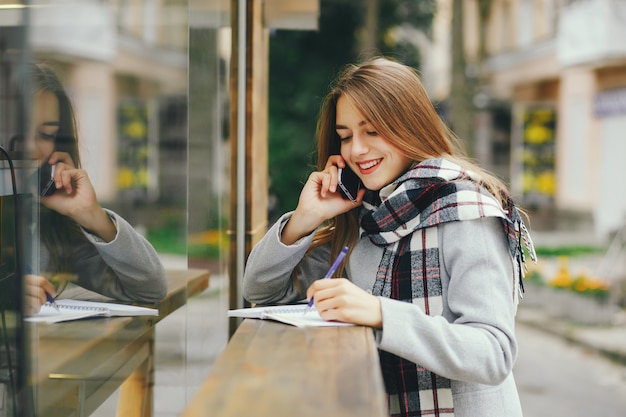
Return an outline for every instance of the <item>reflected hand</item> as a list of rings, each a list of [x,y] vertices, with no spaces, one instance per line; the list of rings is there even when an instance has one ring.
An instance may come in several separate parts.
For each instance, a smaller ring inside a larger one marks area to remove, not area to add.
[[[25,276],[25,315],[30,316],[36,314],[40,311],[42,305],[47,302],[46,293],[54,297],[56,296],[56,291],[52,283],[43,276],[29,274]]]
[[[80,212],[87,210],[93,210],[94,206],[99,206],[96,197],[95,191],[85,170],[73,168],[61,167],[59,163],[55,172],[55,186],[58,191],[48,197],[42,197],[41,202],[47,207],[63,215],[71,217],[80,216]]]
[[[62,171],[64,169],[70,169],[77,168],[70,154],[66,152],[56,151],[50,155],[47,162],[52,165],[56,164],[58,170]]]
[[[117,230],[114,224],[98,202],[94,188],[85,170],[65,166],[55,171],[55,185],[58,191],[50,196],[41,198],[41,204],[65,216],[69,217],[81,226],[108,242],[115,238]]]

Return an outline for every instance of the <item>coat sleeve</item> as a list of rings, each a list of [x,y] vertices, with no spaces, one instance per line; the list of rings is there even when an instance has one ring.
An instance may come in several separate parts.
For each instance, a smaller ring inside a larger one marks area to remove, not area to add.
[[[134,301],[152,303],[160,300],[167,294],[167,280],[164,268],[156,251],[150,243],[142,236],[124,219],[113,211],[106,210],[112,221],[116,224],[117,232],[115,239],[106,243],[83,229],[87,242],[76,248],[75,255],[77,261],[75,267],[78,277],[77,285],[86,289],[120,301]]]
[[[328,261],[329,251],[327,246],[320,246],[306,254],[312,242],[314,233],[308,235],[291,245],[284,245],[280,239],[283,228],[291,216],[291,213],[287,213],[278,220],[252,250],[247,260],[246,267],[244,273],[242,295],[249,303],[264,305],[293,303],[305,299],[307,287],[315,280],[323,277],[329,265]],[[293,272],[297,269],[296,280]]]
[[[517,346],[514,333],[514,326],[516,306],[513,288],[513,264],[500,220],[495,218],[453,222],[440,225],[441,272],[449,281],[443,292],[444,316],[428,316],[416,305],[380,297],[384,328],[376,333],[380,348],[412,361],[442,376],[455,380],[495,385],[503,381],[511,373],[517,354]]]

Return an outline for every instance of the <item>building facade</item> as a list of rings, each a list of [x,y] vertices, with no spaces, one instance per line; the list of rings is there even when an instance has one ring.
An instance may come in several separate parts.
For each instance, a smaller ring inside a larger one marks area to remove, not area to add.
[[[509,181],[514,192],[532,213],[532,226],[546,230],[585,230],[599,242],[603,242],[624,223],[626,216],[626,187],[621,180],[626,177],[626,141],[624,135],[626,124],[626,2],[619,0],[465,0],[463,14],[464,41],[469,67],[475,69],[480,77],[479,89],[474,101],[477,109],[476,126],[479,160]],[[454,0],[441,0],[439,4],[440,26],[451,30],[451,11]],[[450,48],[450,42],[441,36],[433,40],[443,49]],[[498,149],[505,149],[507,170],[503,169],[502,153]],[[445,95],[445,82],[439,82],[439,95]],[[478,36],[482,27],[485,35],[482,41]],[[487,12],[481,15],[481,5]]]

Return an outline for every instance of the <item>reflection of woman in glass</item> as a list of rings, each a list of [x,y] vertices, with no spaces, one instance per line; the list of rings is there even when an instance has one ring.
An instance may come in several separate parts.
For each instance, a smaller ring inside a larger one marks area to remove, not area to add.
[[[33,65],[31,75],[33,108],[30,131],[26,138],[31,156],[45,164],[54,165],[54,193],[41,199],[40,230],[41,238],[39,274],[35,271],[27,277],[26,293],[28,314],[36,313],[46,301],[46,293],[56,297],[63,291],[62,297],[81,298],[92,298],[94,293],[122,301],[154,302],[163,298],[168,288],[164,269],[154,248],[123,219],[115,213],[100,206],[88,175],[81,167],[77,139],[77,132],[72,105],[57,76],[50,68],[44,65]],[[65,281],[58,283],[57,288],[47,277],[55,281],[55,277],[71,277],[71,282]]]

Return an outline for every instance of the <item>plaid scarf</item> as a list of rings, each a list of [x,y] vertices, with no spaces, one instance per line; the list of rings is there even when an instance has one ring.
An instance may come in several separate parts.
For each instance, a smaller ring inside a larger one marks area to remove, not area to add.
[[[359,215],[361,229],[373,243],[384,248],[372,294],[412,303],[419,306],[427,315],[441,315],[443,310],[439,247],[437,225],[445,222],[475,219],[485,217],[497,217],[502,219],[512,256],[518,267],[514,275],[512,301],[517,302],[521,296],[524,259],[524,253],[520,243],[524,240],[534,261],[534,251],[527,231],[510,197],[504,210],[498,201],[481,186],[476,175],[447,160],[433,157],[415,166],[391,184],[377,193],[368,191]],[[388,397],[390,416],[454,416],[454,410],[450,380],[433,373],[419,365],[384,351],[380,351],[380,361]]]

